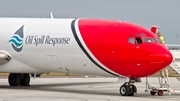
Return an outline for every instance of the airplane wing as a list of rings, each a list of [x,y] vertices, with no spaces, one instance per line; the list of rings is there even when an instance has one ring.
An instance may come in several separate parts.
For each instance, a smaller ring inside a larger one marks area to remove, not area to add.
[[[0,52],[0,65],[1,65],[5,64],[11,60],[10,54],[9,56],[6,52]]]

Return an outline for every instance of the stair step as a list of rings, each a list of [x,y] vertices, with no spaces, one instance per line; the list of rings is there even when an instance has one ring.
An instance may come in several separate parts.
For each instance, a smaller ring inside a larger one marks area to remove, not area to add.
[[[169,66],[167,66],[168,72],[170,77],[180,77],[180,67],[176,65],[176,67],[174,67],[171,65]],[[154,76],[159,76],[159,72],[153,75]],[[165,73],[165,75],[166,75],[166,74]]]
[[[169,76],[173,76],[180,77],[180,68],[177,64],[173,62],[174,63],[169,64],[171,65],[167,67],[169,74]]]

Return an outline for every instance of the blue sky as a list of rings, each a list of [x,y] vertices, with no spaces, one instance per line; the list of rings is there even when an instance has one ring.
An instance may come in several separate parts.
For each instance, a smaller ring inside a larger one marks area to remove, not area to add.
[[[179,45],[180,43],[180,0],[0,0],[0,17],[50,17],[50,16],[49,12],[53,12],[54,17],[61,18],[71,18],[75,17],[80,18],[101,18],[106,19],[119,20],[131,22],[142,26],[146,28],[150,29],[151,26],[155,25],[160,26],[160,31],[163,35],[165,39],[165,43],[177,43],[177,39],[179,39]],[[176,38],[178,34],[179,38]]]

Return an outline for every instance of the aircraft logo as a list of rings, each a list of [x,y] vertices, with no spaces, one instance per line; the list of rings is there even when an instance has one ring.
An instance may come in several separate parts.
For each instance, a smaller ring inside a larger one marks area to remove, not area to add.
[[[12,44],[13,49],[17,52],[20,52],[22,50],[23,46],[23,41],[24,35],[23,31],[24,25],[18,29],[8,42]]]

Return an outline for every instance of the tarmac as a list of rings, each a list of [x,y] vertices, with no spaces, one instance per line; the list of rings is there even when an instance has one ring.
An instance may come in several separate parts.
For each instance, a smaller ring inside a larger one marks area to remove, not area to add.
[[[15,87],[11,87],[8,85],[8,81],[7,77],[1,77],[0,80],[0,101],[53,101],[180,101],[180,93],[174,93],[173,92],[171,96],[169,96],[168,92],[164,92],[164,96],[157,96],[159,95],[151,96],[149,92],[145,92],[145,78],[142,78],[142,82],[140,83],[135,83],[135,84],[137,88],[138,92],[136,96],[121,96],[119,93],[119,87],[123,84],[119,82],[116,82],[119,80],[116,78],[94,77],[78,77],[80,78],[74,77],[53,77],[55,78],[49,77],[37,78],[35,79],[31,78],[31,85],[26,87],[20,87],[22,86]],[[178,81],[175,77],[171,77],[170,80],[172,89],[179,91],[180,91],[180,81]],[[150,77],[149,79],[149,83],[154,86],[159,86],[158,83],[158,78],[156,77]]]

